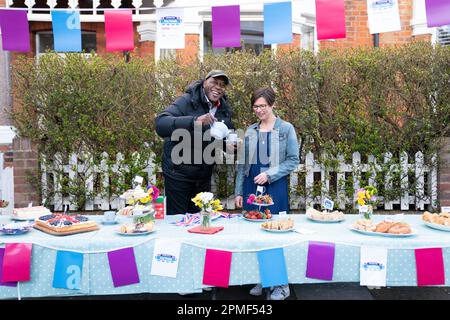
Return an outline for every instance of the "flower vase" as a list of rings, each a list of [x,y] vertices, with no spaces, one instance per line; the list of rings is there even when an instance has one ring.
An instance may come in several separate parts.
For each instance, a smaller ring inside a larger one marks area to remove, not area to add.
[[[209,230],[211,227],[211,217],[209,213],[205,211],[201,211],[200,213],[201,223],[201,229],[204,230]]]
[[[366,207],[366,210],[362,210],[360,213],[360,216],[362,219],[371,220],[373,215],[373,207],[372,205],[368,205],[364,207]]]

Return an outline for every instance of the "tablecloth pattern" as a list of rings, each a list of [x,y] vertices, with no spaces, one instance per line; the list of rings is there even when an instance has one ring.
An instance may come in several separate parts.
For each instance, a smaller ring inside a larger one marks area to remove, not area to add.
[[[201,292],[203,287],[202,283],[205,252],[206,248],[233,251],[229,285],[242,285],[260,282],[257,250],[283,247],[286,261],[289,282],[298,284],[305,283],[320,283],[325,281],[305,278],[307,258],[308,241],[319,241],[332,242],[336,244],[333,282],[359,282],[360,246],[384,247],[388,249],[387,286],[417,286],[414,248],[443,248],[445,275],[445,286],[450,286],[450,232],[432,229],[423,224],[420,215],[407,215],[403,218],[418,232],[416,236],[404,238],[392,238],[365,235],[349,230],[351,223],[357,219],[357,215],[346,215],[346,220],[340,223],[320,223],[309,221],[303,214],[292,214],[297,226],[316,231],[314,234],[304,235],[294,232],[284,233],[270,233],[260,229],[260,223],[247,221],[240,218],[229,219],[219,218],[212,224],[224,226],[224,230],[214,235],[191,234],[187,231],[190,227],[176,226],[168,222],[179,220],[181,216],[170,216],[163,220],[157,220],[155,226],[156,231],[145,236],[123,236],[116,233],[118,225],[102,226],[100,216],[90,217],[99,222],[100,230],[68,236],[52,236],[37,230],[18,236],[0,235],[1,247],[6,243],[23,242],[33,243],[31,274],[31,281],[19,283],[18,289],[0,285],[0,298],[37,297],[75,295],[99,295],[147,293]],[[57,250],[84,252],[81,289],[77,290],[57,289],[52,287]],[[177,278],[154,276],[150,274],[154,243],[156,238],[177,240],[182,243]],[[141,283],[115,288],[113,284],[106,252],[133,246]],[[9,222],[9,217],[1,216],[0,223]],[[375,220],[382,220],[385,216],[375,216]],[[122,222],[128,218],[121,217]]]

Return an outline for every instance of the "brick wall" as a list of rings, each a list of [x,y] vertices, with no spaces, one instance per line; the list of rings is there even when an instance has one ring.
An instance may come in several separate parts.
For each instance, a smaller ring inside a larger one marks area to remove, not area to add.
[[[177,59],[178,60],[183,63],[189,64],[191,61],[195,61],[198,57],[199,49],[199,35],[197,34],[185,34],[185,48],[183,49],[176,49],[176,53]]]
[[[287,50],[288,52],[288,50],[297,48],[297,49],[301,47],[301,35],[299,34],[293,34],[293,40],[291,44],[281,44],[277,45],[277,51],[280,52]]]
[[[441,206],[450,206],[450,136],[444,139],[443,145],[441,149],[440,156],[440,160],[441,158],[438,174],[438,189],[439,193],[438,195]]]
[[[345,0],[346,30],[346,38],[333,40],[323,40],[319,41],[321,49],[328,48],[334,48],[341,49],[353,47],[374,47],[373,36],[369,31],[367,8],[367,2],[364,0]],[[412,36],[413,29],[410,25],[413,13],[413,0],[399,0],[399,8],[401,24],[401,31],[384,33],[379,34],[379,47],[404,44],[416,40],[420,40],[431,41],[431,35]]]

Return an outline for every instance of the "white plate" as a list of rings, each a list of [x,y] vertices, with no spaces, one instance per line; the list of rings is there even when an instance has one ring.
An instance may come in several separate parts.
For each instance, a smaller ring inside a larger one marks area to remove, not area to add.
[[[137,236],[146,235],[154,232],[157,230],[154,230],[150,231],[143,232],[129,233],[121,233],[120,231],[116,231],[117,234],[124,236]]]
[[[263,222],[272,220],[274,218],[266,219],[249,219],[243,216],[242,215],[242,219],[252,222]]]
[[[341,222],[345,220],[345,217],[339,220],[320,220],[314,219],[309,216],[306,216],[307,218],[308,219],[315,222],[322,223],[336,223]]]
[[[447,226],[439,224],[428,222],[424,221],[425,225],[426,225],[431,228],[435,229],[449,232],[450,230],[450,226]]]
[[[261,227],[261,229],[268,232],[279,233],[283,233],[290,232],[294,230],[294,228],[287,229],[283,230],[272,229],[268,229],[263,227]]]
[[[26,218],[11,216],[11,219],[17,221],[33,221],[37,219],[35,218]]]
[[[350,225],[350,230],[360,233],[368,235],[382,236],[386,237],[399,238],[408,237],[417,235],[417,233],[415,229],[411,229],[412,231],[411,233],[407,234],[393,234],[387,233],[375,232],[360,230],[356,229],[351,226]]]

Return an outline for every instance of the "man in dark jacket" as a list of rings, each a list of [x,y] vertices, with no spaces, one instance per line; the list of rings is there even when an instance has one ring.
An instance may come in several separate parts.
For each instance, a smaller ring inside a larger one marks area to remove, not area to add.
[[[228,76],[222,70],[213,70],[202,80],[198,80],[191,84],[183,95],[177,99],[161,113],[156,117],[156,130],[159,136],[164,137],[164,148],[162,166],[164,178],[164,186],[167,199],[167,214],[180,214],[198,212],[199,210],[191,200],[199,192],[210,191],[213,165],[204,159],[203,154],[206,147],[215,140],[203,135],[215,121],[224,122],[229,129],[234,129],[231,119],[231,111],[226,99],[225,92],[229,82]],[[181,148],[181,154],[174,152],[180,148],[173,149],[180,143],[188,144],[189,150]],[[188,138],[178,132],[190,133]],[[178,142],[181,135],[183,137],[182,141]],[[190,153],[187,157],[184,153]]]

